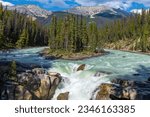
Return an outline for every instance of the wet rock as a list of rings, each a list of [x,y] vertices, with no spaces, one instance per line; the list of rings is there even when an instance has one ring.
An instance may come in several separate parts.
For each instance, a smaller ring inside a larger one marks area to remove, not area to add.
[[[45,100],[49,98],[48,95],[49,90],[50,92],[51,86],[52,85],[49,77],[47,76],[42,76],[40,77],[41,83],[41,84],[39,88],[39,92],[40,92],[41,99],[45,99]]]
[[[96,72],[98,73],[95,73],[94,77],[100,77],[101,76],[101,72]]]
[[[124,99],[128,99],[135,100],[136,99],[137,93],[136,89],[135,89],[131,87],[125,87],[127,88],[123,88],[122,93],[122,97],[126,98]]]
[[[107,99],[108,101],[108,99],[115,100],[145,100],[150,99],[150,82],[146,81],[136,81],[119,79],[115,79],[111,81],[114,83],[112,84],[101,84],[99,88],[99,92],[96,95],[96,99],[99,100]]]
[[[52,77],[56,76],[54,77],[60,77],[61,75],[60,74],[56,72],[51,72],[49,70],[47,74],[50,76],[54,76]]]
[[[99,71],[95,73],[94,76],[95,77],[99,77],[105,75],[110,75],[112,73],[103,71]]]
[[[100,88],[100,90],[97,94],[96,96],[96,100],[110,100],[110,96],[109,93],[112,87],[112,85],[110,84],[101,84],[99,88]]]
[[[69,92],[64,92],[66,93],[60,93],[57,98],[57,100],[68,100],[69,96]]]
[[[33,73],[38,74],[44,74],[45,72],[46,71],[42,68],[34,68],[32,71]]]
[[[25,72],[18,73],[17,76],[17,81],[7,80],[0,81],[0,99],[4,99],[9,100],[9,99],[24,100],[44,100],[51,99],[55,93],[55,91],[61,80],[62,79],[60,74],[56,73],[50,73],[49,75],[43,74],[45,73],[43,69],[39,68],[34,68],[36,69],[30,70],[26,69]]]
[[[134,86],[136,81],[129,80],[121,79],[113,79],[111,82],[115,84],[117,84],[121,85],[121,87]]]
[[[134,76],[140,76],[141,74],[136,73],[134,74],[132,75]]]
[[[80,65],[77,69],[77,71],[83,71],[85,69],[86,65],[84,64]]]

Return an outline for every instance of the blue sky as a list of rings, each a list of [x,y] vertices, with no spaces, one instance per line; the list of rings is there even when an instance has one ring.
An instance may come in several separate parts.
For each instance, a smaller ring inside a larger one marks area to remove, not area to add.
[[[42,8],[49,10],[56,11],[65,10],[73,7],[80,6],[96,6],[105,5],[116,8],[119,8],[129,11],[133,9],[150,8],[150,0],[0,0],[0,2],[1,2],[5,5],[17,5],[32,4],[40,6]]]

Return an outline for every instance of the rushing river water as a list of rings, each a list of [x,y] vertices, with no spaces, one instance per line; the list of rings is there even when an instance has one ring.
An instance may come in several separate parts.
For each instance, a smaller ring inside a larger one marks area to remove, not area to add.
[[[56,98],[60,93],[69,92],[69,99],[77,99],[81,100],[90,99],[93,94],[94,90],[102,83],[110,82],[113,78],[123,78],[137,80],[146,80],[150,75],[150,56],[146,55],[139,54],[120,51],[114,50],[106,50],[110,52],[110,53],[106,55],[98,57],[82,60],[75,61],[63,60],[46,60],[42,57],[39,56],[38,52],[39,52],[45,48],[46,47],[42,47],[40,48],[36,48],[17,50],[10,52],[6,52],[4,53],[0,52],[0,60],[2,61],[11,60],[15,60],[24,63],[33,64],[37,64],[44,68],[46,67],[49,71],[53,72],[57,72],[61,74],[63,77],[63,79],[61,83],[57,89],[53,99],[57,99]],[[86,64],[85,70],[81,71],[77,71],[77,68],[82,64]]]

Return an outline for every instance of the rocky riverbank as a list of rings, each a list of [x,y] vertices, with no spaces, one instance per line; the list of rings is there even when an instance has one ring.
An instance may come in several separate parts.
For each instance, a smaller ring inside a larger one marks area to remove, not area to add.
[[[149,79],[146,81],[139,81],[127,80],[119,79],[115,79],[111,81],[112,83],[110,84],[104,83],[99,86],[98,90],[99,90],[97,94],[96,95],[96,100],[150,100],[150,79]]]
[[[63,82],[63,77],[58,73],[53,72],[49,72],[45,70],[42,68],[40,68],[36,65],[29,65],[16,62],[16,77],[12,79],[9,73],[10,73],[10,66],[11,62],[6,61],[4,62],[0,62],[0,91],[0,99],[3,100],[48,100],[52,99],[54,95],[57,88],[61,81]],[[105,83],[101,84],[96,90],[95,89],[96,97],[91,99],[96,100],[149,100],[150,98],[150,78],[146,81],[137,81],[122,79],[115,79],[110,82],[112,83]],[[65,93],[61,93],[57,96],[57,100],[68,100],[69,98],[70,92],[63,92]],[[81,71],[85,69],[86,64],[81,64],[77,69],[77,71]],[[102,74],[103,73],[99,72],[98,76]],[[94,92],[93,95],[95,95]]]
[[[0,68],[1,73],[0,74],[0,99],[3,100],[50,100],[53,96],[57,87],[61,81],[61,76],[59,73],[47,72],[43,69],[41,68],[37,68],[37,66],[31,66],[19,63],[16,63],[16,76],[12,79],[9,73],[10,69],[10,62],[2,62]]]

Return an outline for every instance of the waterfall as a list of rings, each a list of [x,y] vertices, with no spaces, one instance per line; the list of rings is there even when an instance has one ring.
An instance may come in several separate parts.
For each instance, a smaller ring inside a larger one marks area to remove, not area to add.
[[[43,47],[39,48],[33,48],[17,50],[7,53],[0,52],[0,59],[1,61],[10,60],[15,60],[22,63],[26,63],[31,64],[31,63],[36,64],[43,67],[43,69],[45,65],[50,67],[46,70],[53,72],[57,72],[61,74],[62,78],[62,80],[60,84],[57,89],[53,98],[54,100],[58,98],[56,97],[61,93],[69,92],[69,99],[72,100],[87,100],[91,99],[95,92],[97,87],[99,87],[101,83],[108,83],[114,78],[131,78],[135,80],[144,80],[148,77],[150,76],[150,56],[146,55],[133,53],[114,50],[106,50],[110,52],[110,53],[106,55],[82,60],[75,61],[65,60],[46,60],[38,54],[41,51],[46,47]],[[85,64],[85,69],[80,71],[77,71],[77,69],[81,64]]]

